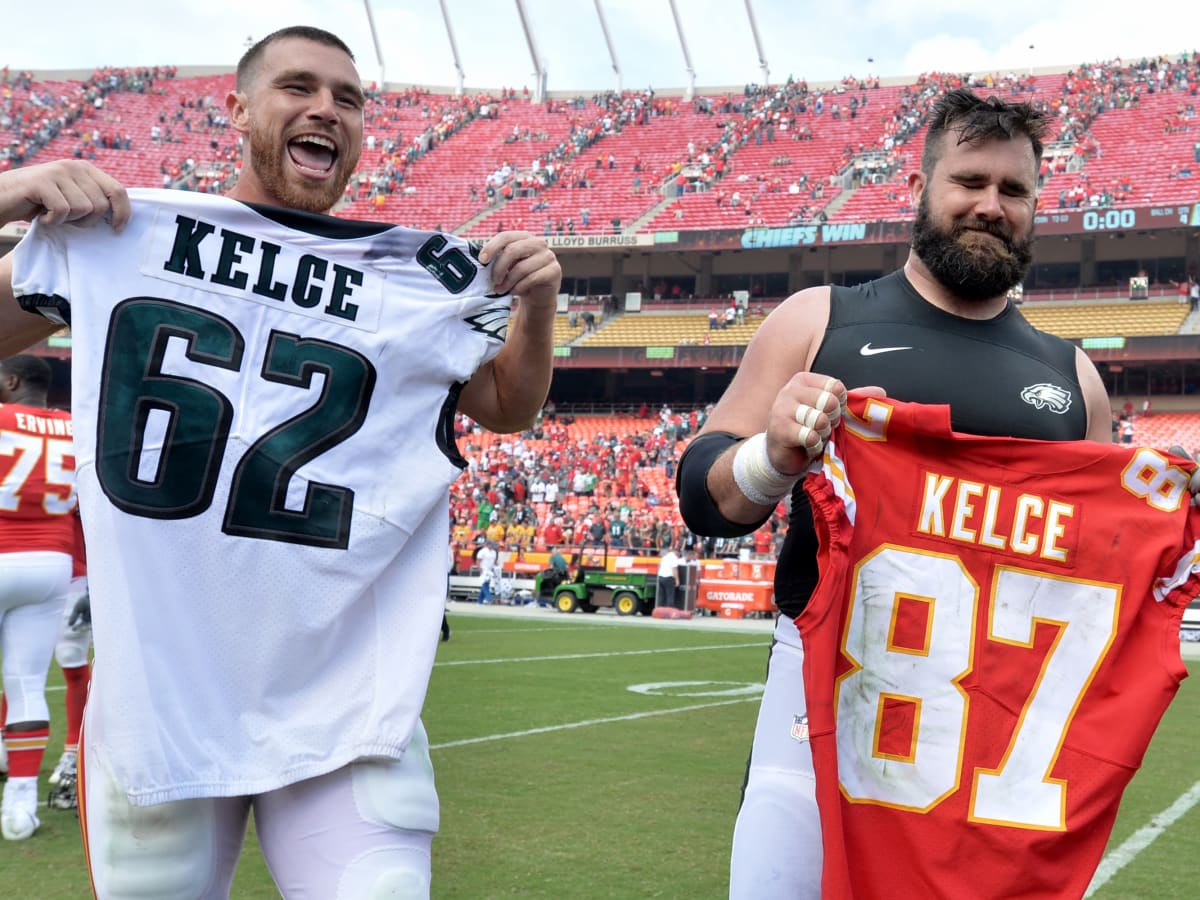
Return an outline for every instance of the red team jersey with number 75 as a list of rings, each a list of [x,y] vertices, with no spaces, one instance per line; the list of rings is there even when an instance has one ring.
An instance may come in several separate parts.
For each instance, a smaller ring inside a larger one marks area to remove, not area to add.
[[[1190,506],[1187,486],[1193,464],[1148,448],[971,436],[951,432],[949,408],[851,396],[850,409],[827,448],[822,467],[805,481],[821,540],[819,586],[797,623],[805,645],[804,673],[824,846],[824,898],[1058,898],[1083,896],[1103,852],[1121,798],[1168,703],[1187,674],[1180,657],[1179,630],[1183,608],[1200,590],[1200,514]]]
[[[40,551],[56,551],[71,554],[74,546],[75,467],[71,416],[69,412],[15,403],[0,404],[0,553]]]

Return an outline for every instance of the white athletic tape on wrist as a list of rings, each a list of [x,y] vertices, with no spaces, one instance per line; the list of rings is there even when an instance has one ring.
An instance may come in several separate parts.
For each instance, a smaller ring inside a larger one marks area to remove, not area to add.
[[[769,459],[765,432],[761,432],[745,440],[735,453],[732,466],[733,477],[739,489],[751,502],[764,506],[774,506],[790,493],[793,487],[804,473],[789,475],[777,471]]]

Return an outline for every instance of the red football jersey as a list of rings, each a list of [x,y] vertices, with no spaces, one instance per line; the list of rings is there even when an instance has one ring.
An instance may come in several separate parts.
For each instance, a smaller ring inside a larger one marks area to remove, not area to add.
[[[9,403],[0,405],[0,553],[47,551],[73,552],[76,502],[74,451],[70,412]]]
[[[948,408],[853,396],[822,463],[806,482],[821,539],[819,588],[797,622],[805,645],[804,675],[824,845],[824,898],[1059,898],[1083,895],[1102,855],[1120,800],[1164,711],[1186,673],[1180,654],[1179,629],[1183,608],[1200,590],[1200,514],[1190,506],[1187,485],[1193,464],[1154,450],[1081,441],[1063,443],[952,434]]]

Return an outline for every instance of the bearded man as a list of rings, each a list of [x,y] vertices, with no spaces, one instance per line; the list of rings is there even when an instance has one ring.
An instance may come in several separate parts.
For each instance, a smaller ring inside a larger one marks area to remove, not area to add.
[[[955,431],[1050,440],[1110,440],[1110,412],[1105,388],[1091,360],[1072,344],[1034,329],[1005,295],[1023,279],[1031,263],[1038,170],[1042,153],[1043,115],[1028,104],[980,98],[967,90],[952,90],[933,110],[920,169],[908,178],[917,213],[909,257],[902,269],[857,287],[818,286],[794,294],[766,320],[753,339],[730,386],[680,461],[677,484],[684,521],[697,535],[732,536],[753,533],[785,497],[791,497],[790,526],[777,568],[775,593],[780,612],[733,841],[730,897],[759,899],[820,897],[822,850],[803,685],[803,647],[793,620],[804,608],[817,581],[817,540],[808,501],[798,479],[811,460],[819,458],[832,428],[844,410],[847,389],[866,388],[904,401],[949,404]]]

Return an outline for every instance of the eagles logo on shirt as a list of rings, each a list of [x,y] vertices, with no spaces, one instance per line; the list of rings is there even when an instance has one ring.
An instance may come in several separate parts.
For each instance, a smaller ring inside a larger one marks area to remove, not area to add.
[[[1022,390],[1021,395],[1022,400],[1038,409],[1047,409],[1059,415],[1065,414],[1071,408],[1072,398],[1071,393],[1065,389],[1049,383],[1040,383],[1029,386]]]

